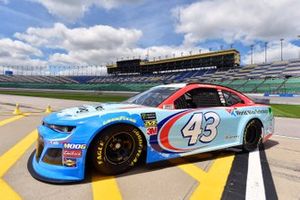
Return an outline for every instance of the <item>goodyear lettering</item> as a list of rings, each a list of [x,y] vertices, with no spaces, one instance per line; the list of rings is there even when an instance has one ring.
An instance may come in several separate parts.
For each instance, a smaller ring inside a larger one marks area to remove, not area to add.
[[[79,149],[83,150],[86,149],[86,144],[79,144],[65,143],[64,145],[64,149]]]
[[[103,126],[104,125],[117,121],[128,121],[134,123],[136,123],[136,120],[135,119],[123,116],[119,116],[121,117],[117,117],[109,119],[103,122]]]
[[[137,159],[141,156],[143,147],[143,141],[142,137],[140,133],[137,129],[134,129],[133,132],[136,136],[138,140],[138,149],[136,154],[134,158],[130,163],[130,166],[134,166],[134,164],[139,160]]]
[[[99,144],[98,148],[97,149],[97,162],[99,165],[103,164],[102,152],[103,150],[104,143],[100,141]]]

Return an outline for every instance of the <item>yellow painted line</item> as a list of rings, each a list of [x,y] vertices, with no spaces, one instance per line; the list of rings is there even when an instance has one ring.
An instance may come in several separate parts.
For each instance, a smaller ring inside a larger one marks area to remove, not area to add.
[[[2,179],[1,179],[4,175],[21,157],[32,144],[36,141],[37,137],[37,130],[34,130],[28,135],[0,157],[0,197],[1,199],[14,200],[18,200],[22,198]]]
[[[0,121],[0,127],[12,122],[22,118],[26,116],[24,115],[18,115],[13,117]]]
[[[17,160],[21,158],[21,157],[32,144],[36,141],[37,137],[37,130],[35,130],[33,131],[23,139],[20,141],[13,147],[5,153],[0,157],[0,177],[2,177],[8,170],[10,168],[14,165]]]
[[[195,179],[199,181],[207,176],[207,173],[200,168],[193,164],[186,164],[178,166],[179,168],[189,175]]]
[[[199,182],[199,184],[192,194],[190,198],[191,200],[208,199],[213,200],[217,200],[221,199],[231,167],[234,159],[234,155],[227,155],[222,157],[218,157],[214,162],[208,172],[204,171],[193,164],[188,164],[177,166],[183,171],[188,174]]]
[[[8,185],[5,181],[0,179],[0,195],[1,199],[6,200],[21,200],[21,197]]]
[[[122,198],[121,194],[120,192],[115,178],[111,176],[109,177],[103,177],[95,175],[92,179],[92,184],[93,196],[94,200],[104,200],[108,199],[117,200],[121,200]]]

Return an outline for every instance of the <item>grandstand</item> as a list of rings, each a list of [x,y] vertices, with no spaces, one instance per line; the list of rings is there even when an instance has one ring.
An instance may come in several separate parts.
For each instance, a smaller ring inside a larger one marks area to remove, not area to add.
[[[0,75],[0,87],[19,88],[67,89],[78,90],[94,90],[117,91],[143,91],[153,86],[165,83],[197,81],[224,85],[248,93],[265,93],[269,94],[280,93],[285,93],[300,94],[300,59],[243,66],[239,67],[239,53],[235,50],[224,51],[201,54],[148,62],[139,59],[120,61],[114,66],[108,65],[108,71],[111,70],[109,74],[105,76],[65,76],[11,75]],[[207,62],[203,61],[208,59],[216,59],[219,61]],[[131,62],[135,66],[129,72]],[[151,65],[157,65],[155,68]],[[170,66],[178,66],[173,68]]]

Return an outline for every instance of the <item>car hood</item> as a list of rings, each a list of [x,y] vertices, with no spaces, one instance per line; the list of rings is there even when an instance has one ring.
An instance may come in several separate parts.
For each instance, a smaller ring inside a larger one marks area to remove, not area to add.
[[[87,105],[83,105],[81,106],[64,109],[60,111],[52,113],[44,118],[44,122],[52,124],[52,123],[59,124],[79,123],[83,123],[84,121],[89,119],[91,117],[97,116],[101,116],[106,114],[115,112],[126,111],[134,109],[144,108],[145,106],[138,105],[134,104],[114,103],[101,103],[103,104]]]

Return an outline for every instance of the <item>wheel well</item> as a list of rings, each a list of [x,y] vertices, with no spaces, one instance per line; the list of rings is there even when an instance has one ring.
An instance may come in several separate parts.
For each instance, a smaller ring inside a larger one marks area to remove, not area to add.
[[[257,121],[257,123],[258,121],[262,128],[264,127],[262,121],[258,118],[254,118],[252,119],[248,122],[248,123],[253,120]]]
[[[144,133],[137,127],[131,124],[123,123],[119,123],[117,124],[113,124],[108,126],[101,130],[97,133],[96,133],[91,141],[87,150],[86,159],[86,163],[89,163],[91,155],[91,152],[90,152],[94,144],[94,143],[101,133],[102,133],[107,130],[113,128],[111,127],[124,126],[129,126],[136,129],[141,133],[144,147],[143,152],[140,158],[141,161],[144,162],[145,162],[146,157],[147,143]]]
[[[262,121],[258,118],[251,118],[253,119],[249,120],[245,127],[245,129],[247,125],[252,121],[257,121],[260,125],[262,129],[264,127]],[[262,135],[263,132],[259,133]]]

